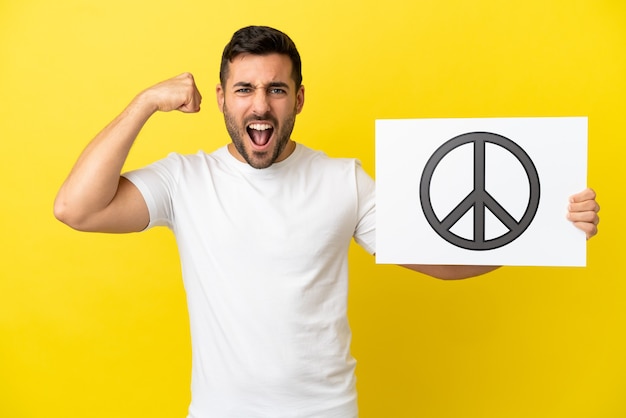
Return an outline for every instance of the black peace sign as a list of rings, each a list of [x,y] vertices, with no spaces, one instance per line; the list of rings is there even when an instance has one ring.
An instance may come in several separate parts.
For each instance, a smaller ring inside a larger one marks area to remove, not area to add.
[[[528,227],[532,221],[538,209],[540,193],[540,185],[538,173],[531,159],[521,147],[511,140],[498,134],[487,132],[472,132],[460,135],[451,139],[438,148],[427,162],[422,174],[420,184],[420,197],[422,209],[429,224],[443,239],[458,247],[471,250],[489,250],[501,247],[508,244],[520,236]],[[530,190],[528,203],[524,213],[519,221],[506,211],[487,191],[485,185],[485,147],[486,143],[496,144],[504,148],[514,155],[524,168],[529,182]],[[458,147],[472,142],[474,149],[474,175],[473,190],[451,212],[441,219],[437,217],[431,203],[430,194],[430,186],[433,174],[438,164],[449,152]],[[453,233],[449,230],[473,207],[474,229],[473,240],[466,239]],[[502,235],[489,240],[485,239],[485,223],[486,207],[509,230]]]

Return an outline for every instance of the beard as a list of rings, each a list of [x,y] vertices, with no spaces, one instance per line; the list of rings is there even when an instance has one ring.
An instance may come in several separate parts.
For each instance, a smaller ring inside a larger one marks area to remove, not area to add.
[[[254,168],[261,169],[271,166],[279,157],[289,142],[295,123],[296,109],[279,123],[277,119],[271,115],[253,116],[244,119],[240,125],[236,119],[228,110],[226,103],[224,103],[223,111],[226,128],[236,149],[248,164]],[[245,145],[250,140],[246,128],[248,124],[257,120],[270,121],[274,127],[273,138],[274,143],[273,148],[263,151],[247,150]]]

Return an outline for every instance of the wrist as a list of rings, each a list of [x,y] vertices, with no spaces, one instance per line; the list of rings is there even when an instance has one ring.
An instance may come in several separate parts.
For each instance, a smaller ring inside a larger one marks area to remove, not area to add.
[[[149,89],[141,92],[131,101],[130,106],[139,111],[151,115],[159,110],[159,106],[158,102],[154,96]]]
[[[127,107],[127,112],[147,120],[150,116],[158,111],[159,107],[156,101],[151,98],[149,91],[143,91],[136,96],[130,103]]]

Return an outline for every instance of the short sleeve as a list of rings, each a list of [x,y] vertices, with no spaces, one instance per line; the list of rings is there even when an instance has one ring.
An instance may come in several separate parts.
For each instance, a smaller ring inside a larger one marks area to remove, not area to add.
[[[376,212],[375,189],[375,182],[363,169],[358,159],[356,162],[356,178],[358,205],[358,220],[354,235],[354,240],[368,252],[373,255],[376,251]]]
[[[150,221],[146,229],[156,226],[166,226],[172,229],[173,221],[173,197],[176,192],[181,164],[181,156],[177,154],[173,153],[166,158],[142,168],[124,173],[123,176],[134,184],[143,196],[149,211]]]

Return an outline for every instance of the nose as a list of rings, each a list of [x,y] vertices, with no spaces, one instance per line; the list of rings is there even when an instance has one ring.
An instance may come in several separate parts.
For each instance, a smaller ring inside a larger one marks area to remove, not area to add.
[[[270,110],[269,98],[267,92],[263,89],[257,89],[254,94],[252,106],[252,110],[254,114],[259,116],[267,114]]]

